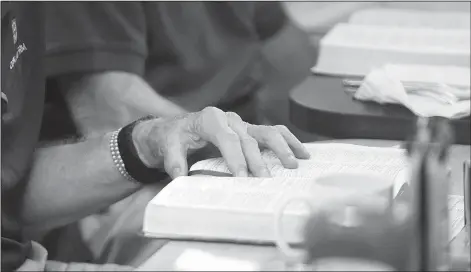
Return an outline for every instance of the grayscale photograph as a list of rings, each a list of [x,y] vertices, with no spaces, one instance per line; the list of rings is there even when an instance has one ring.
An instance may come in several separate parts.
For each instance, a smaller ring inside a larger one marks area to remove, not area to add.
[[[471,271],[471,67],[471,1],[37,1],[1,0],[1,271],[416,271]]]

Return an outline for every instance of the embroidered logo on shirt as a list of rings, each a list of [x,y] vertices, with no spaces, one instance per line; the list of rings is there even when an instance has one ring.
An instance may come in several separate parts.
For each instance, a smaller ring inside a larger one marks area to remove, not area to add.
[[[14,68],[19,58],[23,52],[27,50],[25,43],[23,43],[17,46],[15,55],[13,56],[11,61],[10,62],[10,70]],[[11,23],[12,31],[12,33],[14,45],[16,45],[16,44],[18,40],[18,34],[16,20],[17,19],[13,19]]]
[[[17,30],[16,19],[13,19],[12,22],[11,26],[12,28],[13,41],[15,45],[17,42]]]

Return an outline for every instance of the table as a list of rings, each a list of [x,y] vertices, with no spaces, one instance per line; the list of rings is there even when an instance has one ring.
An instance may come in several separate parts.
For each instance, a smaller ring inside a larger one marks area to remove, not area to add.
[[[253,262],[261,265],[264,270],[277,271],[281,271],[285,270],[283,261],[280,254],[274,246],[265,246],[245,245],[222,243],[196,242],[174,241],[170,241],[152,256],[145,264],[145,268],[152,270],[166,271],[170,271],[174,269],[174,261],[187,249],[197,249],[205,251],[218,256],[231,257]],[[471,152],[471,147],[462,145],[454,145],[451,150],[450,165],[452,169],[451,181],[452,179],[451,194],[458,194],[462,195],[462,162],[470,158]],[[393,146],[400,143],[396,141],[378,140],[345,140],[336,142],[358,144],[372,146]],[[464,238],[464,232],[463,230],[453,243],[453,250],[462,250],[461,246]]]
[[[293,124],[302,130],[313,133],[338,139],[358,138],[369,139],[403,140],[408,134],[416,116],[406,108],[399,105],[381,105],[374,102],[364,102],[353,99],[352,95],[345,92],[340,78],[331,76],[310,76],[303,82],[295,87],[290,95],[290,119]],[[459,144],[471,144],[471,124],[470,117],[452,121],[455,131],[455,142]]]

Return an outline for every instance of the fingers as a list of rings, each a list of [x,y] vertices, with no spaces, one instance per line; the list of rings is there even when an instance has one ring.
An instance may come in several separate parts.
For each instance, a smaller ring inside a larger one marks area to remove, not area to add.
[[[266,147],[274,152],[280,160],[284,167],[289,168],[297,168],[298,164],[296,157],[302,159],[309,158],[309,153],[302,144],[291,133],[288,129],[282,126],[273,127],[269,126],[256,126],[252,125],[248,127],[248,133],[256,139],[260,143]]]
[[[248,171],[247,166],[238,135],[227,127],[216,136],[214,144],[218,147],[229,169],[234,176],[243,177],[248,177]]]
[[[280,125],[274,126],[283,137],[293,152],[296,157],[300,159],[308,159],[310,158],[310,154],[306,148],[286,126]]]
[[[240,142],[243,153],[249,170],[254,176],[259,177],[271,177],[270,173],[266,166],[265,162],[263,161],[257,141],[247,133],[247,124],[241,120],[241,119],[237,114],[230,112],[226,113],[229,125],[232,129],[239,137]]]
[[[209,107],[201,111],[200,117],[197,121],[199,127],[197,129],[201,135],[218,147],[229,169],[233,175],[240,177],[248,177],[248,172],[247,165],[238,134],[233,131],[229,126],[227,117],[225,113],[217,108]]]
[[[305,159],[309,158],[309,153],[300,141],[284,126],[279,126],[275,127],[250,125],[242,121],[238,115],[234,113],[225,113],[217,108],[209,107],[201,111],[191,127],[193,131],[204,139],[213,143],[218,147],[227,164],[230,171],[237,176],[247,176],[249,171],[256,176],[269,176],[269,172],[262,158],[258,144],[261,144],[270,149],[277,155],[284,167],[289,168],[295,168],[299,165],[296,158]]]
[[[167,145],[163,152],[164,162],[164,167],[166,172],[174,179],[180,176],[185,176],[188,174],[187,155],[187,149],[177,137],[167,142]]]
[[[298,162],[292,151],[284,138],[275,127],[263,126],[256,126],[254,130],[255,134],[252,134],[256,140],[266,147],[274,152],[284,167],[287,168],[293,169],[298,167]]]

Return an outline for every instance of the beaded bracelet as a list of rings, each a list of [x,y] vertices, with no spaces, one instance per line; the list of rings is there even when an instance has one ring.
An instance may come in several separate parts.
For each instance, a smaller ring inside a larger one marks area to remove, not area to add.
[[[110,148],[112,159],[116,168],[122,176],[123,176],[128,180],[132,182],[139,183],[134,178],[130,176],[128,172],[126,170],[125,165],[121,157],[121,155],[119,151],[118,142],[118,135],[121,129],[120,130],[113,132],[110,139]]]

